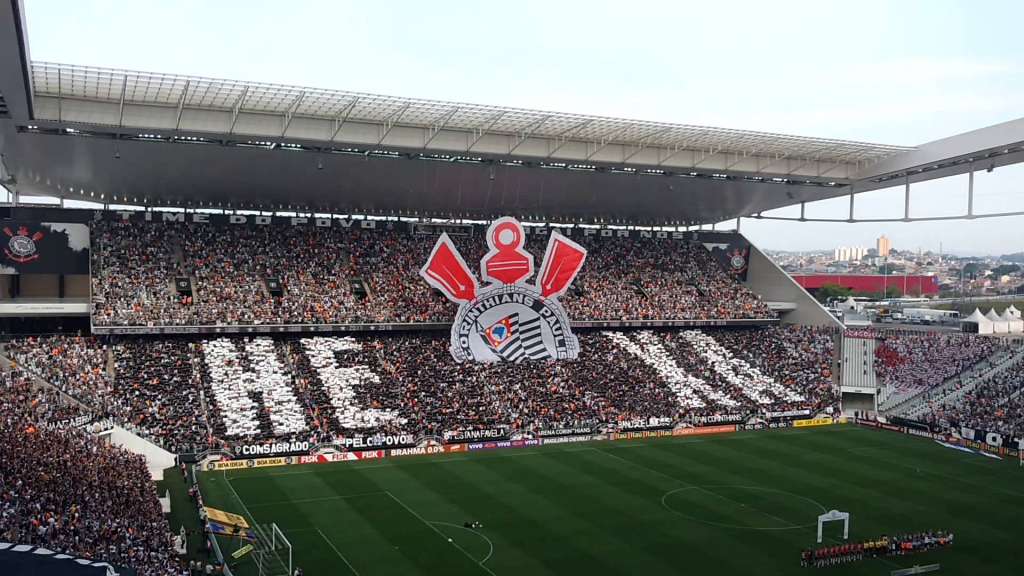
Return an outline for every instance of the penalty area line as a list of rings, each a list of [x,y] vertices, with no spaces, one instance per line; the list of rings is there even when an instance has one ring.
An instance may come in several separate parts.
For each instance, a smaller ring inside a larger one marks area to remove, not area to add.
[[[321,537],[344,563],[355,576],[360,576],[360,574],[352,565],[329,538],[324,534],[320,528],[316,528],[316,531]]]
[[[253,508],[277,506],[287,504],[297,504],[332,501],[357,498],[376,495],[384,495],[385,491],[371,491],[369,492],[313,498],[288,500],[282,500],[265,502],[261,502],[252,505]]]

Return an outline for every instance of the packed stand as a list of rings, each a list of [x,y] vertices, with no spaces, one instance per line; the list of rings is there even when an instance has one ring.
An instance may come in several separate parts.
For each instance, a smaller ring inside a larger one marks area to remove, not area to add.
[[[106,413],[136,433],[174,453],[199,452],[212,446],[201,394],[200,380],[194,367],[199,360],[197,343],[176,339],[131,339],[114,344],[115,372],[113,393],[106,404]]]
[[[735,281],[702,245],[666,239],[618,238],[590,238],[581,242],[588,250],[586,262],[578,280],[580,294],[571,292],[564,297],[563,303],[570,318],[594,320],[655,320],[758,319],[775,317],[758,296]]]
[[[117,325],[188,324],[191,317],[188,300],[178,295],[174,288],[174,278],[184,273],[179,265],[177,237],[172,230],[158,226],[132,226],[98,220],[90,225],[92,253],[91,278],[93,301],[93,321],[98,325],[112,324]]]
[[[195,345],[184,340],[168,339],[129,339],[112,347],[114,363],[110,370],[110,348],[94,337],[65,336],[59,335],[34,337],[13,340],[6,344],[6,351],[14,362],[53,386],[81,402],[95,418],[113,418],[130,430],[173,452],[199,451],[209,446],[209,434],[199,399],[198,380],[192,380],[197,372],[190,366],[196,359]]]
[[[875,370],[880,380],[888,387],[903,391],[914,391],[931,389],[964,372],[985,360],[995,352],[998,344],[995,339],[956,333],[895,331],[880,332],[881,340],[875,350]]]
[[[31,378],[19,370],[0,374],[0,541],[42,547],[75,556],[135,569],[140,576],[180,576],[181,567],[171,555],[171,540],[169,530],[143,458],[104,443],[85,431],[69,427],[62,428],[50,420],[56,408],[48,405],[55,397],[32,390]]]
[[[724,346],[788,388],[796,390],[810,402],[798,406],[808,406],[812,412],[820,412],[839,404],[839,392],[833,380],[835,349],[837,331],[832,328],[790,325],[761,328],[748,328],[717,332],[714,337]],[[784,411],[798,408],[797,402],[780,407]]]
[[[931,424],[944,427],[956,427],[965,426],[973,429],[1002,434],[1015,438],[1024,438],[1024,360],[1019,360],[1000,372],[979,383],[955,402],[945,402],[930,406],[930,412],[924,416],[925,421]]]
[[[93,337],[54,335],[11,340],[4,347],[10,359],[50,384],[83,403],[101,411],[110,399],[113,388],[113,379],[108,369],[108,349]]]
[[[777,412],[800,411],[808,415],[828,411],[838,405],[831,379],[832,331],[795,326],[734,330],[680,330],[579,333],[580,357],[570,361],[526,361],[519,363],[457,363],[452,359],[447,334],[415,333],[350,337],[158,338],[128,339],[111,344],[115,375],[103,378],[102,390],[78,390],[99,416],[109,417],[173,452],[191,452],[238,443],[272,439],[320,442],[355,436],[387,435],[440,436],[460,431],[506,428],[513,434],[578,426],[608,426],[657,421],[698,423],[705,417],[728,415],[736,420]],[[92,373],[103,348],[95,339],[57,337],[34,340],[16,358],[31,357],[41,373],[69,377]],[[90,362],[64,363],[65,358],[95,358]]]
[[[319,324],[327,323],[450,322],[454,312],[450,303],[418,276],[438,237],[388,228],[392,223],[378,222],[380,229],[363,229],[358,226],[261,226],[100,221],[93,224],[93,271],[94,323],[102,325]],[[759,297],[737,282],[701,244],[669,239],[578,236],[572,238],[588,249],[587,260],[572,290],[561,299],[573,320],[685,320],[774,318],[773,314]],[[474,269],[488,248],[482,235],[451,237],[469,266]],[[532,234],[526,246],[539,269],[548,235]],[[193,295],[178,295],[173,281],[179,276],[191,278]],[[266,286],[267,278],[280,278],[284,294],[272,297]],[[362,281],[366,293],[356,295],[352,282]]]
[[[579,334],[581,352],[578,360],[487,364],[454,362],[446,335],[417,333],[351,337],[251,338],[218,338],[195,341],[174,340],[175,355],[152,352],[170,344],[154,341],[123,349],[118,344],[117,396],[124,397],[127,389],[122,383],[148,381],[144,373],[177,374],[177,379],[153,379],[151,395],[173,397],[182,410],[151,412],[148,427],[199,439],[200,423],[181,419],[181,414],[201,413],[197,398],[202,397],[209,412],[209,447],[273,439],[316,442],[377,435],[443,436],[454,431],[508,428],[510,432],[528,434],[547,429],[657,421],[694,422],[697,418],[726,414],[747,417],[796,409],[810,414],[836,407],[837,397],[830,383],[830,332],[796,328],[773,328],[735,332],[730,331],[588,332]]]

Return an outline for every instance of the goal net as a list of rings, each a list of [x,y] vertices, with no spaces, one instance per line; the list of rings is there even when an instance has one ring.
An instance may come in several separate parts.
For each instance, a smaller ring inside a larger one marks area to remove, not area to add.
[[[249,556],[256,565],[259,576],[292,576],[293,570],[292,546],[290,542],[275,523],[260,525],[253,525],[252,530],[255,537],[254,541],[250,543],[251,547],[243,546],[230,555],[237,561],[244,561],[245,556]]]

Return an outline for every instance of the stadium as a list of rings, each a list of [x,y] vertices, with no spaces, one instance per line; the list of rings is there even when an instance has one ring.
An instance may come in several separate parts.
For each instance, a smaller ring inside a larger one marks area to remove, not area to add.
[[[903,223],[930,219],[911,216],[911,186],[946,178],[965,178],[966,219],[1021,217],[1012,210],[984,214],[973,209],[975,175],[1024,160],[1024,118],[906,146],[38,61],[31,59],[23,0],[1,0],[0,10],[0,214],[4,248],[0,270],[0,574],[184,576],[623,574],[1011,574],[1020,569],[1024,503],[1024,322],[1013,304],[968,319],[955,329],[914,330],[845,324],[808,293],[809,281],[789,275],[743,233],[744,222],[771,219],[776,208],[800,210],[796,221],[831,222],[804,213],[811,202],[848,198],[850,223],[860,194],[896,187]],[[921,293],[932,294],[934,278],[914,277]]]

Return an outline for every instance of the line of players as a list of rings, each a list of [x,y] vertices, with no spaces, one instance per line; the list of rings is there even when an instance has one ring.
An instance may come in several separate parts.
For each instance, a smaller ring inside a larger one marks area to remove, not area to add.
[[[953,545],[954,533],[946,531],[937,530],[911,534],[899,535],[891,537],[884,535],[879,539],[819,548],[804,549],[801,553],[801,567],[825,567],[884,556],[892,556],[910,554]]]

